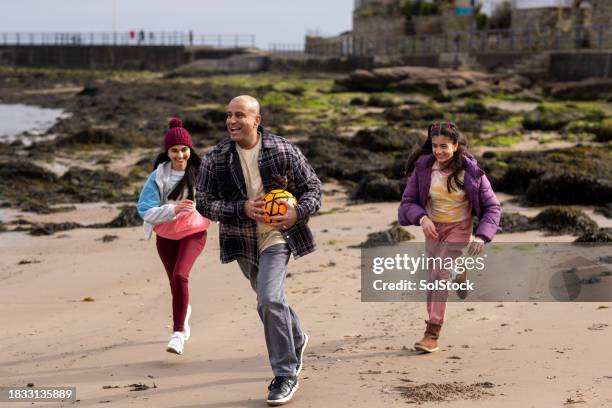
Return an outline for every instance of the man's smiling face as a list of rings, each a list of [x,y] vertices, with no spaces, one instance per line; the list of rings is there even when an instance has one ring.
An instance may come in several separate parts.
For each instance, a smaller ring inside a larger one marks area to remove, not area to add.
[[[255,106],[247,98],[236,98],[231,101],[227,107],[227,112],[226,125],[231,139],[243,147],[249,147],[257,141],[257,128],[261,121],[261,117]]]

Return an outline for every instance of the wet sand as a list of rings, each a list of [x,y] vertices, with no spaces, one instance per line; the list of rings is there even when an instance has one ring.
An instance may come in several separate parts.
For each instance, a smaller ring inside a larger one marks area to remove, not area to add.
[[[192,334],[182,357],[164,352],[170,332],[171,309],[169,288],[153,242],[143,240],[141,228],[93,230],[79,229],[40,238],[13,232],[0,235],[0,317],[4,323],[0,343],[4,356],[0,370],[1,385],[77,386],[78,406],[98,406],[104,402],[117,406],[170,407],[265,407],[266,386],[271,378],[262,329],[255,307],[255,297],[236,264],[221,265],[218,259],[218,228],[212,225],[204,254],[198,260],[191,274]],[[437,395],[450,399],[444,407],[602,407],[612,405],[612,352],[608,346],[612,329],[612,303],[449,303],[439,353],[419,355],[411,347],[422,334],[426,310],[423,303],[360,303],[360,250],[355,248],[369,233],[386,229],[396,216],[396,203],[346,205],[345,194],[325,195],[323,210],[340,209],[310,219],[320,250],[291,263],[285,291],[311,338],[293,407],[369,407],[374,406],[403,407],[410,401],[425,407],[441,406],[432,399]],[[88,205],[78,207],[82,211],[36,216],[42,219],[108,222],[119,210]],[[573,240],[571,236],[545,237],[540,231],[517,234],[499,234],[496,241]],[[125,387],[136,382],[157,388],[133,392]],[[424,238],[419,228],[409,228],[420,242]],[[99,239],[104,235],[117,235],[116,240],[106,243]],[[3,220],[16,216],[3,210]]]

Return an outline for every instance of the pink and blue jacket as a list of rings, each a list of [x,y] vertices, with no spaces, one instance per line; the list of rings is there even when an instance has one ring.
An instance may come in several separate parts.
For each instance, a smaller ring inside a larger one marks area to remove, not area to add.
[[[464,167],[465,171],[464,182],[464,190],[471,207],[471,213],[478,218],[479,222],[475,235],[482,238],[485,242],[489,242],[500,229],[501,206],[483,170],[479,168],[475,159],[470,154],[464,154]],[[398,218],[400,225],[419,225],[421,218],[427,214],[425,209],[428,203],[432,168],[436,160],[433,155],[427,154],[419,158],[415,163],[415,168],[406,186],[398,212]]]

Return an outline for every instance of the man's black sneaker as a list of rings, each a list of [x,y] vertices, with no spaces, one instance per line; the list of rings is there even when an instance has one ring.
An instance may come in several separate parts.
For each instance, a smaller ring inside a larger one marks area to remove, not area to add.
[[[296,354],[298,363],[296,367],[296,378],[300,373],[303,367],[303,360],[304,352],[308,343],[309,338],[307,334],[305,332],[303,333],[304,341],[301,347],[296,348]]]
[[[299,387],[297,376],[289,377],[276,376],[270,384],[268,388],[270,392],[266,401],[269,406],[277,406],[282,405],[290,401]]]

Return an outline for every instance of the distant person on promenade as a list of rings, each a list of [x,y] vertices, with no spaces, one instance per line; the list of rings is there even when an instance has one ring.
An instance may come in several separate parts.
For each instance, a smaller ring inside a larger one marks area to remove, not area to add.
[[[145,238],[149,239],[154,231],[156,232],[156,247],[168,277],[172,296],[173,332],[166,349],[169,353],[183,354],[184,342],[190,338],[190,327],[188,323],[191,313],[189,301],[188,279],[192,266],[204,248],[206,242],[209,220],[201,216],[195,209],[195,184],[201,160],[193,149],[192,139],[180,120],[172,119],[169,123],[169,128],[163,139],[164,151],[159,154],[155,162],[153,171],[144,185],[136,208],[144,221]]]
[[[230,136],[219,143],[203,158],[197,185],[197,210],[205,216],[220,223],[221,262],[228,263],[235,260],[257,294],[257,311],[263,323],[268,354],[274,377],[269,387],[268,405],[281,405],[290,401],[299,386],[298,376],[303,366],[303,357],[308,337],[302,329],[297,315],[287,302],[284,289],[290,255],[297,258],[315,251],[315,243],[307,222],[320,208],[320,182],[312,168],[298,148],[284,138],[271,134],[262,127],[259,102],[251,96],[243,95],[232,99],[227,107],[226,126]],[[283,202],[287,207],[286,214],[270,217],[271,223],[266,223],[263,197],[273,189],[287,190],[298,199],[295,207]]]
[[[412,153],[408,162],[408,172],[412,173],[405,189],[398,212],[399,224],[404,225],[421,225],[426,237],[426,257],[455,258],[460,256],[464,248],[468,246],[468,254],[475,256],[482,252],[485,242],[490,242],[499,229],[501,206],[484,172],[467,150],[467,140],[454,123],[448,122],[436,122],[428,126],[428,137],[424,144]],[[427,306],[428,318],[423,339],[414,344],[417,350],[430,353],[438,350],[437,343],[444,320],[448,290],[434,290],[427,293]],[[449,280],[450,271],[434,266],[430,271],[429,281]],[[473,237],[472,215],[479,219],[478,227]],[[458,283],[465,283],[467,278],[465,271],[454,280]],[[457,295],[463,299],[467,296],[467,290],[457,290]]]

